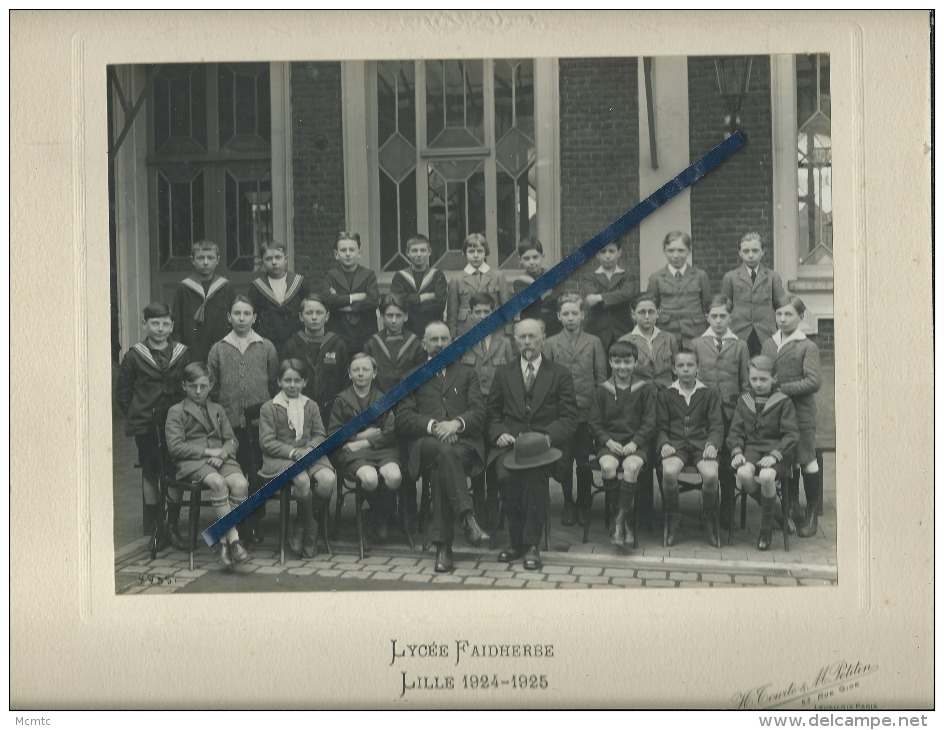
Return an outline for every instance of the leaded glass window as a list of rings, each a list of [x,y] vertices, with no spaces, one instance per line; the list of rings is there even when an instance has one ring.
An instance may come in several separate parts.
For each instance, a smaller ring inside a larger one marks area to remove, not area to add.
[[[149,114],[151,134],[148,159],[151,174],[152,234],[156,240],[158,270],[174,278],[191,268],[190,253],[194,240],[209,239],[220,245],[220,272],[251,272],[257,267],[260,244],[272,238],[271,131],[271,107],[269,65],[265,63],[228,63],[224,64],[162,64],[155,78]]]
[[[831,135],[831,113],[828,54],[797,55],[796,63],[798,172],[799,262],[800,266],[817,265],[833,265],[833,253]]]
[[[381,266],[383,271],[395,271],[409,264],[405,256],[407,239],[416,232],[427,235],[432,245],[432,265],[452,271],[466,266],[460,245],[470,233],[491,231],[492,263],[516,266],[515,246],[522,236],[536,233],[537,199],[536,194],[534,108],[534,72],[532,60],[478,60],[383,61],[376,64],[377,157],[379,204],[378,208]]]

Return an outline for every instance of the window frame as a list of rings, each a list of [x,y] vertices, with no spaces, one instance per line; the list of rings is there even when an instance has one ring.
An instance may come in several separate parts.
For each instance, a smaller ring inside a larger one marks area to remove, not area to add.
[[[381,286],[388,285],[394,272],[382,272],[379,241],[379,181],[378,177],[376,62],[351,61],[342,63],[342,80],[346,222],[350,230],[360,231],[365,242],[362,264],[376,271]],[[552,265],[560,260],[559,94],[557,58],[534,58],[535,112],[535,165],[538,177],[537,192],[540,239],[545,249],[545,260]],[[487,125],[485,145],[490,151],[485,164],[486,200],[494,199],[496,179],[495,142],[491,125]],[[428,219],[426,181],[417,174],[417,225],[424,234]],[[486,65],[483,76],[485,95],[485,115],[494,117],[493,64],[491,59],[482,59]],[[495,268],[499,265],[497,249],[497,218],[491,216],[488,220],[485,234],[489,241],[491,252],[488,263]],[[425,59],[408,59],[417,63],[416,85],[425,77]],[[520,273],[520,269],[504,268],[503,273],[509,277]],[[425,116],[417,112],[417,125],[425,124]]]

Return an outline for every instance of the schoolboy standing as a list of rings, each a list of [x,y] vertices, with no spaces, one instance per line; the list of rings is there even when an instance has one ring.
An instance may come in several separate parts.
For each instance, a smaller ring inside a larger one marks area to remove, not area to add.
[[[647,291],[659,294],[661,301],[661,312],[658,324],[662,329],[675,335],[681,347],[688,348],[691,340],[701,334],[704,323],[704,318],[712,294],[708,274],[686,262],[692,251],[692,241],[688,234],[678,231],[669,232],[663,242],[663,250],[667,260],[667,266],[651,275]]]
[[[568,367],[572,375],[578,410],[578,420],[575,438],[563,445],[561,483],[564,499],[562,526],[572,526],[578,521],[583,524],[591,487],[592,473],[588,464],[593,442],[588,424],[596,387],[607,379],[607,365],[606,356],[599,338],[583,331],[581,326],[584,316],[583,299],[577,294],[564,294],[558,301],[558,315],[563,331],[545,341],[542,351],[549,361]],[[573,492],[574,482],[574,463],[576,462],[577,506],[575,511]]]
[[[489,245],[484,235],[480,233],[472,233],[463,241],[462,250],[468,262],[467,266],[454,278],[449,283],[447,295],[446,323],[454,340],[471,328],[469,297],[474,293],[479,292],[488,293],[499,306],[509,299],[508,286],[501,272],[492,269],[485,261],[489,253]]]
[[[265,271],[251,282],[248,293],[248,297],[254,308],[257,319],[255,329],[260,336],[271,341],[278,352],[288,339],[302,327],[297,316],[300,303],[309,293],[308,283],[302,275],[288,271],[287,248],[282,244],[275,241],[262,244],[260,254]]]
[[[618,265],[622,243],[616,242],[606,246],[596,254],[599,265],[595,271],[581,279],[580,292],[585,302],[587,313],[584,330],[600,339],[605,352],[614,341],[630,331],[633,327],[630,306],[638,291],[637,285],[631,278],[629,272]]]
[[[226,278],[215,274],[219,263],[219,246],[212,241],[203,240],[193,243],[191,261],[195,273],[183,279],[177,287],[171,309],[171,316],[176,324],[180,342],[188,348],[191,362],[206,362],[209,351],[213,344],[223,338],[229,331],[228,317],[230,304],[235,294],[232,284]]]
[[[381,301],[379,309],[384,329],[373,334],[364,345],[363,352],[374,358],[377,364],[376,386],[383,392],[389,391],[426,358],[420,339],[411,331],[404,331],[410,323],[406,305],[400,295],[390,293]]]
[[[430,265],[431,245],[427,237],[418,233],[407,240],[407,257],[412,265],[397,272],[391,281],[390,293],[399,296],[406,307],[407,319],[406,328],[421,339],[429,322],[443,318],[447,300],[448,283],[444,273]]]
[[[332,316],[328,322],[328,328],[342,338],[350,354],[361,352],[366,341],[377,331],[376,310],[379,303],[379,292],[376,274],[358,263],[361,256],[361,240],[358,233],[342,231],[337,235],[334,255],[339,265],[328,270],[325,277],[325,301]]]
[[[323,422],[329,422],[331,408],[336,397],[347,385],[348,351],[344,341],[335,333],[325,331],[330,316],[324,298],[317,294],[308,294],[301,303],[299,317],[304,329],[292,335],[279,354],[280,361],[294,358],[304,362],[309,372],[303,394],[318,404]]]
[[[131,347],[125,355],[119,367],[115,397],[118,408],[125,417],[125,435],[134,437],[138,452],[138,462],[142,467],[145,533],[152,535],[149,549],[152,553],[162,548],[168,536],[176,549],[185,549],[186,545],[177,526],[179,517],[181,494],[179,490],[167,490],[167,524],[159,485],[161,461],[159,441],[151,410],[167,408],[183,400],[183,370],[189,363],[188,347],[172,341],[171,336],[174,326],[170,308],[163,301],[148,304],[143,313],[144,340]]]
[[[776,330],[774,311],[775,303],[784,297],[785,292],[780,275],[762,264],[765,251],[760,234],[750,231],[741,237],[737,249],[743,265],[726,273],[721,281],[721,293],[734,303],[730,329],[741,339],[746,341],[751,356],[759,355],[764,340],[772,336]]]
[[[544,251],[542,243],[535,236],[529,236],[521,240],[517,248],[517,253],[524,273],[511,281],[513,294],[518,294],[546,273],[544,266]],[[558,297],[568,291],[566,280],[558,286],[548,290],[537,300],[520,312],[519,319],[538,319],[544,323],[546,336],[551,337],[561,332],[562,326],[558,316]],[[569,288],[575,291],[579,290],[578,286],[572,284]]]
[[[503,331],[499,328],[479,341],[461,356],[460,362],[473,368],[477,375],[484,399],[487,398],[496,370],[514,360],[516,356],[513,345]],[[481,473],[474,475],[471,479],[473,506],[478,519],[488,528],[492,528],[498,512],[498,489],[493,462]],[[483,292],[475,292],[469,298],[471,326],[475,326],[494,311],[495,303],[490,294]]]

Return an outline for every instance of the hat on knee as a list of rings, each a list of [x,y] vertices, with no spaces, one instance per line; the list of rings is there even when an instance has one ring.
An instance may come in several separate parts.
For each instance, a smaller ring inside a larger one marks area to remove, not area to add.
[[[504,458],[504,466],[510,470],[521,469],[528,469],[550,464],[557,461],[562,455],[562,451],[549,445],[547,436],[541,433],[533,432],[527,432],[518,436],[514,444],[514,450]]]

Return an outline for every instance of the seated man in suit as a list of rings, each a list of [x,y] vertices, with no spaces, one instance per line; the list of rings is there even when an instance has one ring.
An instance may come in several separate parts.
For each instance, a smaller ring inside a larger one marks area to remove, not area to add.
[[[497,446],[489,455],[489,462],[496,461],[496,472],[509,527],[510,545],[499,554],[498,561],[513,562],[524,555],[524,569],[539,570],[542,566],[538,549],[549,499],[548,482],[552,467],[547,465],[534,468],[509,470],[505,464],[505,457],[520,435],[529,431],[544,434],[550,447],[562,448],[574,438],[578,417],[574,385],[569,369],[543,358],[544,324],[536,319],[525,319],[515,325],[514,338],[520,356],[496,371],[488,399],[489,424],[487,430],[489,441]]]
[[[454,361],[402,400],[396,412],[397,427],[409,443],[409,471],[415,480],[427,473],[431,483],[432,509],[431,542],[437,545],[436,572],[449,572],[453,565],[452,546],[455,515],[462,520],[467,541],[473,546],[485,545],[490,539],[475,520],[466,476],[482,469],[484,462],[484,446],[482,437],[485,415],[484,399],[474,368]],[[431,359],[449,344],[452,340],[448,327],[442,321],[433,321],[426,326],[422,345]]]

